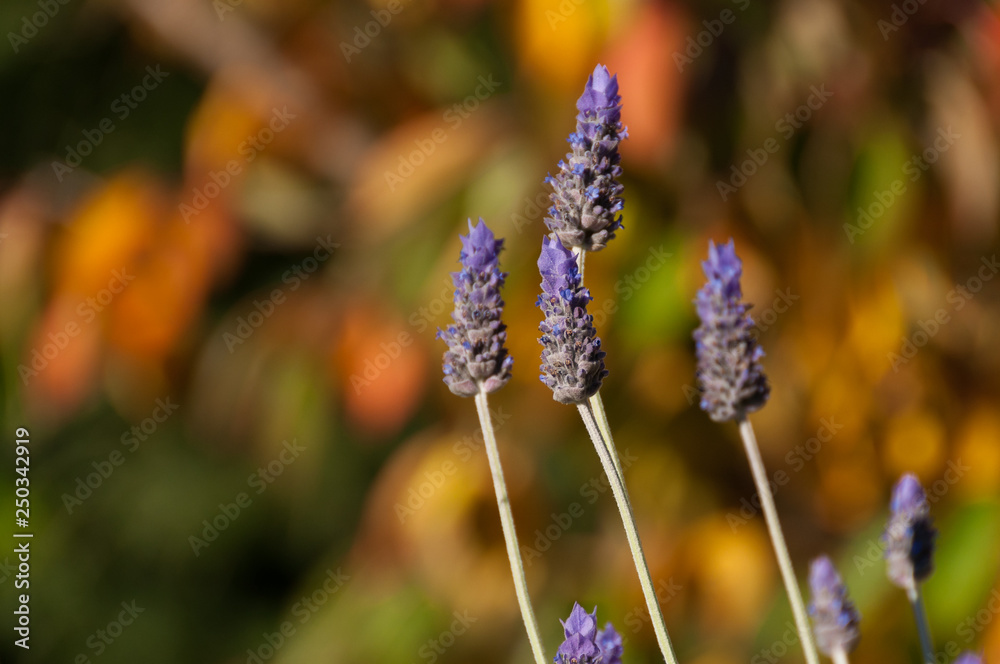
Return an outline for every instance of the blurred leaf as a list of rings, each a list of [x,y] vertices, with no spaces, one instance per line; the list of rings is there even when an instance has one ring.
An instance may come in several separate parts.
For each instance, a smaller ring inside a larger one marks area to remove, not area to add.
[[[981,608],[982,601],[989,596],[990,591],[997,579],[1000,557],[997,552],[1000,547],[1000,503],[993,501],[962,507],[935,524],[939,531],[934,574],[924,585],[924,594],[930,623],[937,632],[945,632],[944,626],[955,625]]]

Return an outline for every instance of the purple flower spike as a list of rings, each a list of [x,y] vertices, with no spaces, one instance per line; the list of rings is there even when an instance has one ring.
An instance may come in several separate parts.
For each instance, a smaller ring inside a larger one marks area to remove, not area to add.
[[[612,76],[606,66],[598,64],[595,68],[593,73],[589,78],[583,93],[577,102],[578,116],[578,122],[585,124],[594,117],[600,124],[617,125],[620,120],[621,103],[617,75]],[[586,126],[592,127],[595,123]]]
[[[579,634],[572,634],[563,641],[558,650],[555,660],[558,664],[600,664],[600,651],[593,640],[588,639]]]
[[[602,659],[600,664],[622,664],[621,658],[623,654],[623,642],[622,638],[609,622],[604,629],[598,633],[596,639],[596,644],[600,650]]]
[[[918,479],[914,474],[904,474],[894,488],[890,504],[890,508],[893,513],[899,513],[903,512],[912,513],[925,512],[929,511],[925,492]]]
[[[544,223],[567,247],[578,247],[587,251],[596,251],[605,247],[621,226],[621,213],[624,203],[620,196],[624,188],[617,180],[621,174],[619,144],[628,134],[620,122],[621,104],[617,79],[602,65],[598,65],[588,80],[583,95],[579,98],[576,131],[568,136],[571,150],[559,164],[559,174],[545,178],[554,189],[550,197],[553,204]]]
[[[573,634],[580,634],[588,639],[593,640],[596,633],[596,606],[592,613],[587,613],[578,603],[574,603],[574,606],[569,617],[566,621],[560,621],[563,626],[565,638],[569,638]]]
[[[576,602],[568,620],[561,621],[564,628],[565,639],[560,646],[554,659],[557,664],[621,664],[622,646],[622,639],[609,623],[604,630],[598,632],[596,628],[596,608],[593,613],[588,613]]]
[[[453,324],[444,329],[438,329],[438,336],[449,346],[444,355],[444,381],[452,392],[460,396],[473,396],[483,389],[488,393],[496,391],[510,379],[513,361],[505,348],[506,328],[501,319],[504,303],[499,294],[507,275],[499,270],[498,260],[503,244],[503,239],[497,239],[481,218],[475,228],[469,219],[469,236],[460,236],[463,246],[460,254],[461,270],[451,274],[455,286]]]
[[[953,664],[983,664],[983,657],[970,651],[965,651],[958,656],[954,661]]]
[[[934,543],[937,532],[932,526],[926,494],[915,475],[905,474],[894,487],[890,505],[891,515],[883,538],[886,544],[885,553],[888,577],[893,583],[906,591],[911,598],[915,597],[917,584],[929,577],[933,570]]]
[[[812,600],[809,610],[812,617],[817,646],[821,652],[832,657],[835,651],[841,650],[845,653],[851,652],[856,646],[860,638],[860,615],[847,595],[847,590],[829,558],[823,555],[812,562],[809,579],[812,596]]]
[[[581,279],[574,256],[557,238],[544,238],[538,265],[542,278],[542,293],[536,303],[546,316],[539,326],[542,335],[539,340],[543,347],[541,358],[541,379],[553,392],[554,399],[565,404],[582,404],[600,389],[603,377],[607,375],[603,359],[605,355],[593,324],[593,317],[586,312],[586,307],[591,298],[589,291],[580,285]]]
[[[739,418],[762,407],[769,397],[770,388],[760,363],[764,353],[751,333],[753,323],[747,312],[751,306],[741,302],[742,296],[741,285],[742,263],[735,253],[734,244],[731,239],[728,244],[719,246],[709,241],[709,260],[702,263],[707,282],[697,295],[695,302],[701,324],[694,334],[698,361],[696,378],[702,391],[701,407],[715,421],[725,421]]]

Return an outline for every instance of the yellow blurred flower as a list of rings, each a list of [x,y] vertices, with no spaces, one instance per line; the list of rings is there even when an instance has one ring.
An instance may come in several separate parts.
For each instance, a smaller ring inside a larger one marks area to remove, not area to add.
[[[883,457],[886,470],[892,477],[908,472],[914,473],[924,481],[934,478],[940,470],[946,454],[944,425],[933,415],[922,411],[911,411],[892,418],[888,423],[883,450]]]
[[[728,524],[724,515],[715,515],[702,521],[685,537],[695,570],[693,575],[699,591],[699,616],[706,628],[717,633],[722,631],[748,636],[760,626],[765,606],[775,589],[774,565],[770,544],[764,532],[763,517],[759,516],[736,531]]]
[[[993,405],[980,404],[972,411],[960,430],[954,456],[956,463],[970,467],[968,473],[963,478],[959,486],[960,491],[974,497],[996,495],[1000,486],[1000,418]]]
[[[607,15],[610,11],[608,0],[520,0],[517,8],[518,46],[524,71],[537,78],[542,85],[553,87],[568,94],[581,94],[587,77],[595,65],[594,56],[606,36]]]

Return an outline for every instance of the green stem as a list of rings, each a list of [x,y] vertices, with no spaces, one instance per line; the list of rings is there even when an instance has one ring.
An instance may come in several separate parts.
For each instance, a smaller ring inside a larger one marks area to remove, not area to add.
[[[624,476],[616,446],[613,439],[601,396],[599,392],[589,398],[590,403],[603,439],[614,463],[615,469],[624,484]],[[587,252],[579,247],[573,247],[573,253],[575,254],[582,285],[584,276],[585,257]]]
[[[922,595],[918,586],[914,584],[912,593],[908,592],[908,594],[913,611],[918,630],[919,638],[925,662],[929,664],[934,664],[935,660],[935,654]]]
[[[664,620],[655,591],[651,575],[643,551],[632,509],[624,482],[616,470],[612,459],[607,441],[603,440],[592,410],[588,404],[582,403],[577,406],[597,452],[612,489],[626,533],[632,556],[638,575],[656,637],[665,661],[669,664],[677,664],[677,660],[672,648]]]
[[[528,592],[523,563],[520,553],[513,516],[510,505],[494,431],[489,411],[486,392],[481,389],[475,399],[496,494],[503,532],[517,597],[523,619],[536,664],[547,664],[537,622]]]
[[[847,653],[843,647],[838,647],[831,652],[831,657],[834,663],[835,664],[849,664]]]
[[[615,467],[615,469],[624,484],[624,476],[616,446],[613,439],[601,396],[599,391],[590,398],[589,402],[595,416],[596,422]]]
[[[808,664],[819,664],[819,659],[812,636],[809,621],[779,520],[763,462],[751,423],[744,415],[739,418],[739,428],[773,545],[779,567],[790,602],[796,625],[805,655]]]

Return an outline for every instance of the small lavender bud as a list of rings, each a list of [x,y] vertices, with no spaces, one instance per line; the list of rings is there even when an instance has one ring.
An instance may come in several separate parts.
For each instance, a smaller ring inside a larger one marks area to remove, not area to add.
[[[513,361],[505,348],[506,328],[501,319],[504,303],[499,294],[507,275],[498,269],[498,257],[503,245],[503,239],[497,239],[481,218],[475,228],[469,219],[469,236],[460,236],[463,246],[460,254],[461,270],[451,274],[455,286],[454,299],[453,324],[444,329],[438,329],[437,336],[445,341],[448,347],[444,355],[444,381],[452,392],[460,396],[474,396],[482,387],[488,394],[496,391],[510,379]]]
[[[560,646],[554,659],[557,664],[621,664],[622,649],[622,639],[609,622],[604,630],[598,632],[596,628],[596,609],[589,614],[576,602],[567,621],[561,621],[564,629],[565,639]]]
[[[890,518],[883,538],[886,544],[887,575],[894,584],[906,590],[911,597],[915,594],[917,584],[927,578],[932,573],[934,544],[937,532],[932,526],[926,494],[915,475],[905,474],[894,487],[890,505]]]
[[[958,656],[954,661],[953,664],[983,664],[983,657],[970,651],[965,651]]]
[[[586,312],[587,303],[592,299],[588,290],[581,286],[581,279],[573,253],[564,247],[558,238],[544,238],[538,264],[542,280],[542,292],[536,303],[546,316],[539,326],[542,335],[539,340],[543,347],[540,379],[553,390],[554,399],[565,404],[583,403],[600,389],[603,377],[607,375],[603,359],[605,355],[593,324],[593,317]]]
[[[823,556],[814,560],[811,565],[809,580],[812,596],[812,600],[809,610],[812,617],[817,646],[821,652],[829,656],[839,649],[848,654],[855,648],[860,638],[860,614],[847,596],[847,589],[828,557]]]
[[[603,631],[598,632],[595,640],[602,657],[601,664],[622,664],[623,646],[623,639],[617,632],[609,622]]]
[[[611,76],[606,67],[598,65],[588,80],[583,94],[579,99],[576,131],[568,136],[571,150],[559,164],[559,171],[555,177],[549,175],[545,181],[554,187],[550,198],[553,204],[545,221],[546,225],[567,246],[590,251],[601,250],[615,235],[615,231],[621,227],[621,213],[624,203],[620,196],[624,187],[616,180],[621,174],[619,144],[628,134],[620,122],[621,98],[618,92],[617,76]]]
[[[742,263],[735,253],[734,244],[731,238],[728,244],[719,246],[709,241],[709,259],[701,264],[708,281],[696,296],[695,303],[701,324],[694,334],[698,361],[696,378],[702,393],[700,405],[714,421],[732,420],[759,409],[766,403],[771,390],[759,361],[765,355],[751,332],[753,323],[747,312],[752,305],[743,304],[741,286]]]
[[[589,640],[593,641],[596,634],[596,607],[591,613],[587,613],[578,603],[574,603],[574,606],[569,617],[566,621],[559,620],[564,629],[564,636],[567,638],[574,634],[580,634]]]

